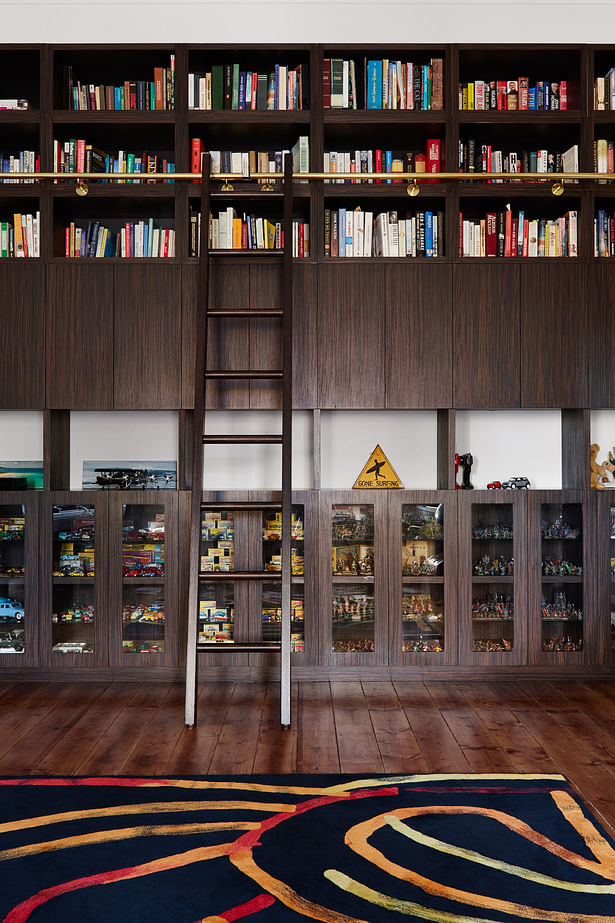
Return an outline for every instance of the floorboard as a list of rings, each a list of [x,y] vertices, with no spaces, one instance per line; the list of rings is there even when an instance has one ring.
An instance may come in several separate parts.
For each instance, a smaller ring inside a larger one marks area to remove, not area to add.
[[[272,683],[202,684],[199,689],[196,727],[184,727],[184,689],[180,683],[0,683],[0,775],[186,775],[264,773],[419,773],[518,772],[561,773],[568,778],[603,822],[615,830],[615,688],[609,681],[496,681],[393,681],[313,682],[292,684],[292,726],[282,729],[279,724],[279,687]]]

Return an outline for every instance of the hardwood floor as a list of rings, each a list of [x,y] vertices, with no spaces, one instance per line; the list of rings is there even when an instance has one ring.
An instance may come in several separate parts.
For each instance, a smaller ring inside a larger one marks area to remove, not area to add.
[[[588,805],[613,831],[615,827],[615,684],[607,681],[436,682],[406,681],[402,682],[318,682],[294,684],[292,726],[286,730],[279,726],[278,686],[271,684],[204,684],[199,690],[197,727],[188,730],[183,723],[183,685],[157,683],[71,684],[0,683],[0,775],[154,775],[270,773],[308,773],[535,772],[564,774],[579,789]]]

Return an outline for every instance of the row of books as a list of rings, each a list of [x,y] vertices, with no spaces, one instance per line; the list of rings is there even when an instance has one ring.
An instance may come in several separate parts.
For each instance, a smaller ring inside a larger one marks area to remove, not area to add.
[[[273,69],[265,73],[243,70],[238,63],[212,66],[211,70],[204,73],[188,73],[188,108],[200,110],[232,110],[236,111],[299,110],[303,109],[303,86],[302,65],[291,67],[287,65],[275,64]]]
[[[579,149],[576,143],[565,151],[550,151],[546,149],[514,151],[497,150],[488,144],[482,144],[474,139],[459,141],[459,172],[513,172],[534,173],[579,172]],[[500,183],[504,180],[494,180],[488,182]]]
[[[279,250],[284,248],[285,234],[283,222],[279,219],[244,213],[240,217],[231,206],[215,215],[210,214],[209,227],[209,247],[213,250]],[[292,219],[292,256],[298,258],[307,258],[310,254],[310,232],[309,223],[300,219]],[[190,232],[189,255],[194,258],[200,256],[201,222],[201,213],[194,212],[190,216]]]
[[[0,222],[0,258],[16,257],[21,258],[32,258],[40,256],[40,212],[38,211],[34,214],[30,213],[26,214],[14,213],[12,222],[4,221]]]
[[[611,110],[615,110],[615,67],[611,67],[608,71],[605,77],[596,77],[594,83],[594,109],[600,111]]]
[[[211,158],[211,175],[223,173],[233,173],[248,177],[257,172],[272,173],[282,173],[284,169],[284,159],[286,154],[291,154],[294,173],[309,173],[309,139],[306,135],[300,137],[290,150],[286,149],[274,151],[229,151],[213,150],[209,151]],[[201,173],[202,156],[206,149],[203,141],[199,138],[193,138],[191,144],[191,173]]]
[[[596,217],[594,220],[594,256],[599,257],[615,257],[615,214],[606,212],[604,209],[599,209]]]
[[[128,258],[170,258],[175,256],[175,233],[173,229],[154,227],[154,218],[144,220],[128,221],[116,232],[105,226],[102,221],[97,220],[89,221],[85,229],[72,222],[65,227],[65,256],[87,258],[117,257]]]
[[[13,172],[18,173],[26,172],[31,173],[36,173],[40,172],[40,154],[34,151],[27,150],[23,150],[12,154],[0,152],[0,168],[4,174]],[[36,180],[3,179],[3,183],[32,183]]]
[[[460,110],[485,111],[489,110],[516,111],[567,110],[567,81],[539,81],[530,85],[529,77],[521,77],[516,79],[496,81],[480,80],[458,84],[458,105]]]
[[[74,77],[72,64],[64,67],[64,107],[70,110],[172,110],[175,106],[175,55],[171,53],[169,67],[153,67],[153,80],[128,80],[118,85],[109,85],[89,83],[82,83]]]
[[[615,146],[613,141],[602,139],[598,139],[594,141],[594,171],[598,173],[611,173],[615,172],[615,161],[614,154]],[[608,182],[604,179],[603,183]]]
[[[325,209],[324,249],[326,257],[357,257],[361,258],[382,257],[437,257],[444,255],[444,213],[426,210],[404,216],[393,210],[376,213],[358,208],[354,209]]]
[[[344,152],[328,151],[323,154],[323,173],[372,173],[419,172],[431,174],[440,172],[442,142],[438,139],[427,139],[425,153],[419,153],[377,149],[373,150],[359,150]],[[403,183],[402,179],[384,179],[382,180],[367,180],[368,183]],[[356,183],[362,180],[334,179],[324,181],[328,183]],[[426,182],[438,182],[431,179]]]
[[[522,209],[515,216],[508,204],[503,211],[489,212],[481,219],[464,219],[463,213],[459,211],[459,257],[578,257],[577,234],[577,210],[569,210],[564,216],[554,219],[540,219],[527,217]]]
[[[119,150],[117,154],[109,154],[88,143],[83,139],[70,139],[64,142],[54,140],[54,172],[97,172],[129,173],[133,172],[146,173],[175,173],[175,163],[159,155],[146,152],[135,153]],[[120,183],[141,183],[139,179],[109,181]]]
[[[424,65],[386,59],[380,60],[365,60],[364,69],[364,109],[443,110],[443,58],[432,58],[429,63]]]
[[[28,99],[18,98],[0,98],[0,111],[13,110],[22,111],[26,111],[30,109],[30,102]]]

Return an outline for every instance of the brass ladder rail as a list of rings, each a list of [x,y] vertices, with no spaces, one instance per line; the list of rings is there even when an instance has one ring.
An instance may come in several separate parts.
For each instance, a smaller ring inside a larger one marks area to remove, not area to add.
[[[204,153],[201,190],[201,221],[197,321],[195,341],[195,393],[193,419],[187,645],[185,711],[185,724],[191,726],[195,725],[198,675],[198,654],[208,652],[225,654],[259,652],[280,652],[280,723],[285,726],[290,725],[291,715],[290,651],[291,629],[291,541],[292,495],[292,250],[293,185],[291,156],[286,154],[284,166],[283,205],[284,246],[281,261],[281,309],[215,309],[209,307],[209,290],[211,254],[209,243],[209,218],[211,206],[210,155]],[[281,640],[279,644],[262,642],[211,644],[198,643],[198,628],[200,587],[203,582],[261,582],[265,579],[281,585]],[[281,510],[281,573],[250,572],[200,573],[202,513],[206,510],[248,511]],[[281,503],[238,500],[203,502],[204,448],[205,444],[281,444],[282,455]],[[279,381],[282,392],[282,429],[279,435],[224,436],[206,435],[206,385],[209,380],[226,380],[246,379]],[[206,368],[209,326],[217,320],[229,316],[247,319],[254,317],[278,318],[281,325],[282,345],[282,367],[271,371],[255,370],[236,371]]]

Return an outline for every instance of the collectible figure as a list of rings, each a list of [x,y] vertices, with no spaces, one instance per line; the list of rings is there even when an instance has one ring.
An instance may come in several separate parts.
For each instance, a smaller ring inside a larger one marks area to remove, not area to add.
[[[463,454],[455,454],[455,485],[456,489],[474,489],[473,485],[470,481],[471,468],[473,464],[473,456],[469,453]],[[457,484],[457,473],[461,465],[462,471],[462,481],[461,485]]]

